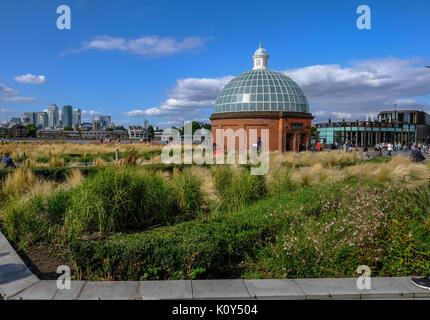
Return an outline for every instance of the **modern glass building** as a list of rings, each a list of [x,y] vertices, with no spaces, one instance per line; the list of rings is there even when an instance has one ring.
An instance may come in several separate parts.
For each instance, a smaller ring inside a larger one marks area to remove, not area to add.
[[[73,123],[73,108],[70,106],[63,106],[62,111],[62,122],[63,128],[68,127],[72,127]]]
[[[341,145],[346,141],[351,142],[359,147],[371,147],[377,144],[385,142],[408,144],[415,142],[430,143],[430,117],[425,111],[411,110],[391,110],[380,112],[376,121],[348,121],[320,123],[316,124],[319,141],[326,144],[330,144],[337,143]]]
[[[55,104],[51,104],[48,108],[48,126],[51,128],[53,128],[57,126],[58,125],[59,117],[59,112],[58,108]]]
[[[108,128],[111,122],[111,116],[109,115],[100,115],[99,118],[99,122],[100,122],[102,127],[104,128]]]
[[[81,124],[81,109],[77,108],[79,109],[73,109],[72,114],[72,122],[73,126],[79,127]]]
[[[269,56],[266,50],[260,45],[253,55],[254,65],[253,69],[234,78],[226,85],[216,99],[213,113],[210,119],[212,123],[212,138],[216,143],[216,129],[232,129],[236,131],[243,128],[248,135],[250,129],[256,129],[259,136],[262,129],[269,129],[269,151],[275,151],[300,150],[308,148],[310,137],[312,116],[309,112],[308,102],[301,88],[289,77],[279,72],[268,69],[267,63]]]
[[[24,112],[24,118],[25,120],[23,121],[29,124],[37,125],[37,113],[35,112]]]

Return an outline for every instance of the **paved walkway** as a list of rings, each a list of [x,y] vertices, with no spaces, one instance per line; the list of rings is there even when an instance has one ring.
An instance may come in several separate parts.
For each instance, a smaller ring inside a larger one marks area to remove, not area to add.
[[[7,300],[70,300],[74,299],[83,300],[189,300],[197,299],[202,300],[208,299],[212,300],[223,299],[241,300],[286,299],[290,300],[305,299],[430,299],[430,291],[419,288],[412,284],[409,277],[385,278],[371,278],[371,289],[358,289],[356,284],[357,278],[329,279],[240,280],[188,280],[166,281],[71,281],[70,289],[57,289],[57,280],[40,280],[31,272],[0,231],[0,295]]]

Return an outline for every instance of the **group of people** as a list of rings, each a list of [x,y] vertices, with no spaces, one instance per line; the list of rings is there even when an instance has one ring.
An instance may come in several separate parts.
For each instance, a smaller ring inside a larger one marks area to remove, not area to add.
[[[382,156],[382,152],[383,150],[387,151],[387,156],[392,156],[392,151],[401,152],[405,152],[412,151],[410,158],[416,161],[421,161],[425,160],[425,155],[424,157],[423,153],[428,155],[429,151],[428,145],[420,143],[416,143],[404,144],[403,146],[399,143],[393,142],[395,143],[387,143],[383,142],[383,143],[375,145],[375,153],[380,156]]]
[[[383,151],[387,157],[391,157],[393,156],[392,152],[407,152],[411,151],[410,159],[418,162],[426,160],[425,154],[429,154],[430,145],[422,143],[417,143],[403,144],[396,142],[393,143],[389,142],[383,142],[375,145],[373,154],[373,157],[380,156],[384,156]],[[345,141],[345,143],[340,147],[339,143],[335,142],[326,146],[321,142],[319,142],[311,148],[315,151],[320,152],[326,149],[337,150],[341,149],[346,152],[351,152],[360,150],[356,145],[349,141]],[[369,159],[372,157],[371,153],[366,146],[363,150],[364,158]]]

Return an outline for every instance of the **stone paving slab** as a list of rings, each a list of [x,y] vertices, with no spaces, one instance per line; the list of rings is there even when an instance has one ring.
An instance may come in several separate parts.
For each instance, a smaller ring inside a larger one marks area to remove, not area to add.
[[[305,293],[307,299],[319,300],[326,299],[360,299],[360,293],[356,286],[356,278],[326,278],[324,279],[297,279],[295,280],[299,287],[303,289]]]
[[[192,283],[194,299],[211,300],[221,300],[219,299],[227,300],[231,299],[238,300],[249,300],[250,296],[247,288],[243,280],[193,280]]]
[[[71,284],[70,289],[65,289],[57,290],[53,298],[53,300],[76,300],[82,288],[85,283],[85,281],[71,281]]]
[[[192,284],[190,280],[177,280],[169,281],[165,281],[141,281],[139,285],[138,292],[137,294],[139,299],[146,300],[193,300]]]
[[[252,299],[265,300],[303,300],[307,298],[304,292],[297,284],[294,280],[289,279],[281,280],[245,280],[245,284],[247,287]]]
[[[4,236],[0,230],[0,293],[3,298],[8,299],[12,296],[22,291],[28,287],[40,281],[37,277],[32,274],[32,273],[12,247]]]
[[[412,292],[413,292],[413,298],[416,299],[421,298],[430,299],[430,290],[426,290],[415,285],[411,282],[411,277],[395,277],[392,279],[399,283],[404,287],[405,287]]]
[[[78,297],[79,300],[132,300],[136,299],[137,291],[138,281],[92,281],[90,282],[86,282],[81,292]]]
[[[20,293],[9,299],[14,300],[52,300],[55,294],[58,289],[57,287],[56,280],[43,280],[29,287]]]
[[[399,281],[394,278],[371,278],[371,289],[366,289],[360,290],[361,295],[361,299],[395,299],[399,298],[408,299],[412,299],[414,296],[414,290],[406,286]]]

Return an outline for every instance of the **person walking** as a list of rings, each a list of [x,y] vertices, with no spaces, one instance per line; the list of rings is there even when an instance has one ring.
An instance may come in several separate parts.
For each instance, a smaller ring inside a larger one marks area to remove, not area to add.
[[[257,144],[257,151],[260,152],[262,151],[262,144],[261,137],[258,137]]]
[[[388,143],[387,148],[387,156],[393,157],[392,156],[391,152],[393,151],[393,145],[390,143]]]

